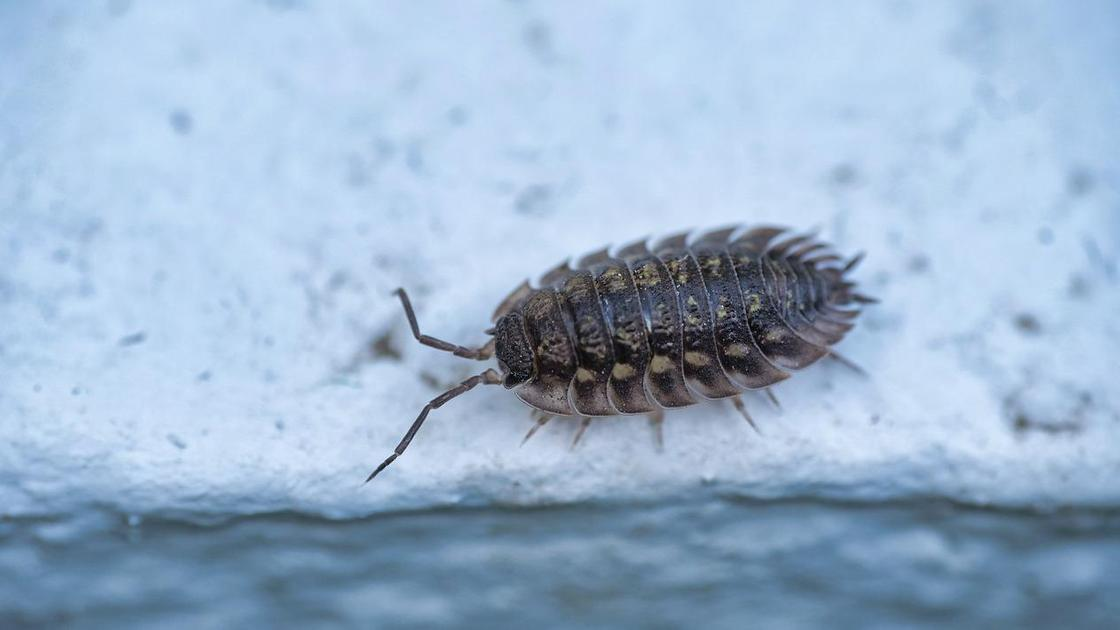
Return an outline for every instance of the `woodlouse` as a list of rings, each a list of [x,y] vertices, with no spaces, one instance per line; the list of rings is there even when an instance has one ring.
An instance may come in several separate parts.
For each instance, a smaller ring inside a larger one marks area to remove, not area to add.
[[[537,420],[525,440],[553,416],[578,416],[583,418],[576,442],[592,418],[625,414],[649,414],[659,432],[663,409],[687,406],[706,399],[729,398],[750,422],[739,395],[748,390],[765,389],[828,355],[851,365],[830,349],[852,328],[863,304],[876,301],[859,293],[845,275],[861,260],[862,253],[846,261],[812,235],[796,235],[785,228],[765,226],[752,228],[726,227],[689,238],[691,231],[674,234],[650,246],[647,238],[611,251],[608,247],[583,257],[572,267],[567,261],[544,274],[535,289],[527,280],[510,294],[493,313],[489,342],[478,348],[460,346],[421,333],[406,291],[397,290],[413,335],[421,343],[468,359],[487,360],[496,354],[499,370],[488,369],[429,401],[390,456],[369,475],[367,483],[404,452],[431,410],[481,384],[503,385],[536,410]]]

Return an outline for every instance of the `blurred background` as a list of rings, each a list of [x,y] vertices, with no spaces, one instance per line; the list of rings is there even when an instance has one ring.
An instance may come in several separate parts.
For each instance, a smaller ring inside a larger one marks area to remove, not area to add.
[[[1120,616],[1120,338],[1117,254],[1120,238],[1120,6],[1113,2],[605,2],[45,1],[0,4],[0,627],[457,627],[589,626],[828,627],[1022,626],[1113,627]],[[761,436],[722,403],[670,413],[659,453],[643,417],[596,423],[573,450],[576,423],[554,421],[522,448],[529,410],[502,388],[482,388],[435,412],[403,458],[367,487],[362,479],[393,448],[423,403],[478,367],[414,343],[391,290],[408,287],[425,332],[472,346],[482,341],[494,306],[516,285],[568,257],[640,237],[740,222],[816,228],[844,253],[868,252],[856,279],[881,301],[838,348],[869,372],[867,379],[835,365],[817,364],[775,388],[783,409],[748,396]]]

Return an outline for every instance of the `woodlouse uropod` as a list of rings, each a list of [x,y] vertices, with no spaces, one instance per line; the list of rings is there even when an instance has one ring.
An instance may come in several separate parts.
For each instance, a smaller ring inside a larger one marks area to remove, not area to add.
[[[649,414],[659,432],[663,409],[691,405],[706,399],[729,398],[750,422],[739,396],[747,390],[765,389],[825,356],[844,361],[830,349],[853,327],[860,305],[876,301],[859,293],[845,275],[861,260],[862,253],[846,261],[812,235],[795,235],[785,228],[765,226],[749,228],[725,227],[690,238],[690,232],[674,234],[649,247],[648,238],[617,249],[604,248],[581,258],[573,267],[567,261],[542,275],[536,289],[526,280],[499,305],[492,318],[491,339],[478,349],[460,346],[421,333],[406,291],[397,291],[414,337],[422,344],[477,361],[497,357],[499,370],[487,369],[428,402],[391,455],[368,476],[367,483],[404,452],[431,410],[481,384],[503,385],[536,410],[537,420],[525,440],[553,416],[582,416],[576,442],[592,418],[625,414]]]

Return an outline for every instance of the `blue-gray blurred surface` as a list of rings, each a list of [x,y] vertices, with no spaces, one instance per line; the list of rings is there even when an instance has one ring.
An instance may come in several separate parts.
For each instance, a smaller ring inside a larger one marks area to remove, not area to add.
[[[11,523],[2,528],[0,568],[6,579],[1,621],[7,628],[25,623],[111,627],[158,620],[161,627],[493,627],[646,627],[650,628],[835,627],[1114,627],[1120,611],[1120,513],[1038,514],[969,509],[937,501],[878,505],[782,501],[765,503],[714,497],[675,505],[578,505],[529,509],[437,510],[335,522],[293,514],[260,516],[214,526],[157,519],[139,522],[104,515],[91,530],[69,536],[66,523]]]

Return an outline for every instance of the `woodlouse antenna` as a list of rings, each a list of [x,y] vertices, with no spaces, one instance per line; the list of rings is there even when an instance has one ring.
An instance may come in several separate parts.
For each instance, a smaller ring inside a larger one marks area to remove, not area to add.
[[[388,466],[404,452],[432,410],[440,407],[448,401],[472,389],[480,384],[492,385],[501,383],[501,377],[494,369],[489,369],[484,372],[466,379],[459,385],[441,394],[427,403],[395,449],[393,453],[380,464],[368,477],[364,483],[369,482]],[[406,299],[402,296],[408,308]]]
[[[450,352],[457,356],[470,359],[481,360],[489,359],[494,351],[493,341],[479,348],[470,348],[452,343],[420,333],[418,323],[412,305],[406,292],[403,288],[399,288],[394,292],[399,298],[409,323],[412,334],[417,341],[424,345],[440,350]]]
[[[484,372],[466,379],[457,386],[441,394],[426,404],[392,454],[377,467],[366,479],[366,484],[404,452],[426,419],[431,410],[438,408],[448,401],[472,389],[480,384],[500,384],[502,380],[501,375],[493,369],[489,369]],[[481,348],[471,348],[455,344],[420,333],[414,310],[406,291],[401,287],[394,292],[400,300],[414,338],[422,344],[440,350],[450,352],[459,357],[478,360],[486,360],[493,355],[495,346],[493,339]]]

